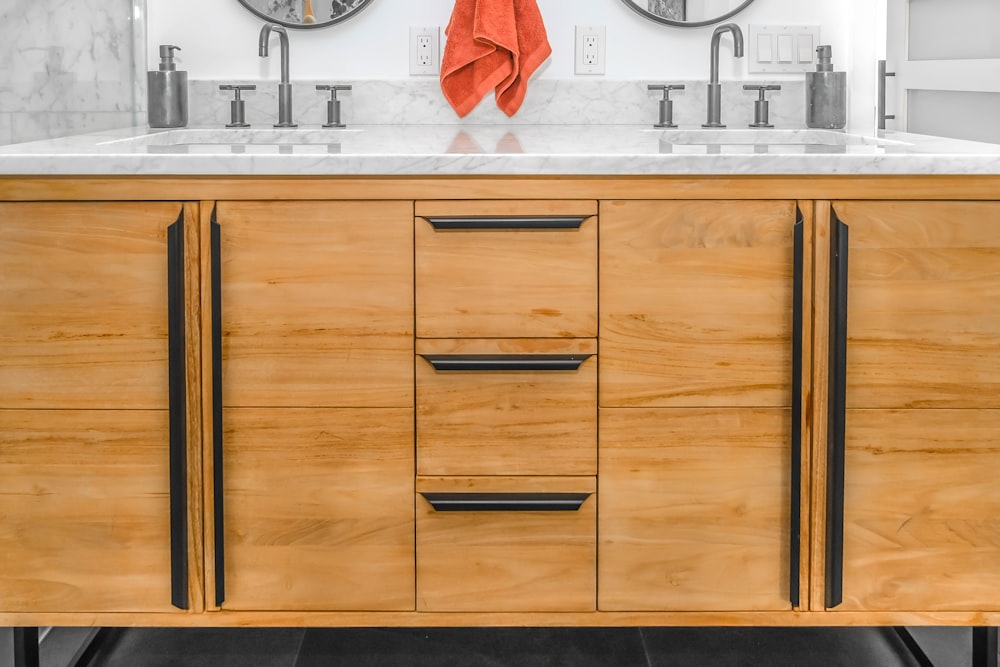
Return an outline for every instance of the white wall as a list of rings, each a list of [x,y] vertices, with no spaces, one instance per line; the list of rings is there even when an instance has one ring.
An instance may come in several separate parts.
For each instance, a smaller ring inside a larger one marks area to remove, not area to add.
[[[605,25],[607,30],[607,80],[695,80],[708,78],[709,44],[713,27],[681,29],[657,24],[639,17],[619,0],[538,0],[554,55],[537,76],[552,79],[573,79],[573,36],[575,24]],[[407,54],[409,25],[446,27],[455,0],[374,0],[371,6],[346,22],[322,29],[290,31],[291,74],[294,79],[404,79],[409,76]],[[178,66],[195,79],[276,80],[279,66],[276,58],[260,59],[257,52],[258,34],[262,22],[233,0],[148,0],[148,53],[155,67],[158,44],[173,43],[182,47]],[[851,23],[845,5],[864,6],[865,0],[758,0],[734,19],[745,29],[749,23],[820,24],[822,42],[833,44],[836,68],[847,68],[852,50],[848,38]],[[729,39],[724,39],[721,75],[722,79],[747,79],[745,61],[732,59]],[[801,79],[801,74],[772,77]]]

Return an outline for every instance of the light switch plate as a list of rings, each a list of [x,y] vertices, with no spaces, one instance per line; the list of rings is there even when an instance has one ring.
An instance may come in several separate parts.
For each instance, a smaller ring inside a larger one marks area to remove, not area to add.
[[[796,25],[750,25],[748,30],[749,36],[748,52],[749,56],[748,73],[789,72],[806,72],[815,70],[815,48],[820,45],[820,26]]]

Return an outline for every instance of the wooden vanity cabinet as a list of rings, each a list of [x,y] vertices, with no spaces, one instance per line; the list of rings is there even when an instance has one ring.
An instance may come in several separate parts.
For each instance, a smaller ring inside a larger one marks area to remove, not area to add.
[[[412,201],[303,201],[257,202],[219,201],[204,233],[213,238],[212,285],[205,310],[214,345],[212,475],[205,480],[216,505],[208,524],[214,524],[208,568],[214,575],[214,604],[224,610],[414,610],[413,291]]]
[[[795,256],[796,203],[792,201],[631,201],[601,201],[599,512],[598,606],[601,611],[651,611],[790,610],[798,596],[799,555],[791,540],[799,528],[798,508],[793,506],[793,476],[799,443],[792,420],[794,312]]]
[[[842,487],[833,474],[826,486],[836,508],[827,518],[826,607],[838,611],[1000,611],[1000,487],[1000,346],[1000,204],[993,202],[834,201],[830,225],[844,237],[846,268],[846,359],[831,358],[831,374],[840,366],[846,381],[842,442],[830,442],[830,471],[843,459]],[[842,559],[837,542],[842,537]],[[837,506],[843,510],[841,526]]]
[[[0,614],[76,612],[170,612],[198,608],[202,583],[196,554],[201,523],[188,521],[201,511],[194,497],[189,505],[187,463],[197,467],[197,430],[189,441],[187,419],[189,397],[186,379],[196,384],[196,364],[187,363],[194,349],[184,329],[197,322],[186,317],[196,305],[189,278],[197,275],[196,245],[190,242],[197,225],[196,209],[177,203],[74,202],[52,203],[0,203]]]

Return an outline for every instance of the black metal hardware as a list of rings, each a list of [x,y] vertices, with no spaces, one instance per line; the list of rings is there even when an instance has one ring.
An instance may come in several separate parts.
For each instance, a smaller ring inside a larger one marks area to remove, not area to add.
[[[213,501],[215,558],[215,589],[216,605],[221,605],[225,599],[224,514],[223,461],[222,358],[221,274],[221,229],[216,216],[216,209],[213,209],[210,220],[211,290],[212,308],[211,312],[212,324],[212,403],[213,425],[213,476],[214,496]]]
[[[834,608],[842,602],[843,584],[844,494],[845,472],[847,339],[848,242],[849,227],[839,220],[831,207],[831,278],[830,282],[829,395],[827,458],[826,608]]]
[[[658,122],[652,126],[658,128],[675,128],[678,126],[673,121],[672,115],[673,109],[673,102],[669,97],[670,91],[675,90],[685,90],[685,84],[649,84],[648,90],[663,91],[663,96],[659,103],[659,109]]]
[[[886,72],[886,60],[878,60],[878,80],[877,103],[877,111],[878,129],[884,130],[886,120],[895,119],[895,115],[888,115],[885,113],[886,105],[886,78],[896,76],[895,72]]]
[[[231,103],[231,118],[230,123],[226,124],[226,128],[247,128],[251,126],[245,121],[245,101],[241,97],[241,91],[252,91],[257,89],[255,84],[240,85],[230,84],[219,85],[219,89],[223,91],[233,91],[235,96]]]
[[[168,258],[168,316],[169,416],[169,432],[171,579],[172,604],[181,609],[188,609],[187,514],[186,360],[184,249],[184,216],[182,210],[176,222],[167,228]]]
[[[775,126],[769,122],[769,102],[765,97],[766,91],[776,91],[781,90],[781,86],[774,84],[761,85],[753,84],[743,84],[743,90],[753,90],[758,92],[758,98],[755,102],[754,111],[754,122],[748,125],[751,128],[772,128]]]
[[[433,493],[421,492],[421,495],[438,511],[577,511],[592,493]]]
[[[421,356],[438,371],[572,371],[578,370],[580,366],[592,354],[550,354],[472,355],[434,355],[422,354]]]
[[[325,128],[343,128],[347,126],[341,121],[341,101],[337,96],[338,91],[348,91],[352,90],[352,85],[339,85],[319,84],[315,86],[317,91],[329,91],[331,96],[327,103],[327,122],[321,126]]]
[[[998,667],[998,629],[995,625],[988,627],[973,627],[973,667]]]
[[[455,217],[433,217],[423,216],[437,231],[456,230],[518,230],[578,229],[589,216],[529,216],[525,217],[497,216]]]
[[[796,208],[796,220],[793,230],[793,305],[792,350],[791,451],[790,502],[791,511],[790,522],[789,564],[790,602],[794,608],[800,605],[801,498],[801,475],[802,459],[801,442],[803,326],[804,256],[804,221],[801,211]]]
[[[38,627],[13,627],[14,655],[14,667],[40,667],[39,644],[39,636]]]

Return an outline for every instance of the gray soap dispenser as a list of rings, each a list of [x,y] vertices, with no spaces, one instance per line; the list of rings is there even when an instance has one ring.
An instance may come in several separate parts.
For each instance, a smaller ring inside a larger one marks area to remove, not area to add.
[[[830,45],[821,45],[816,48],[817,58],[817,72],[806,72],[806,123],[809,128],[840,129],[845,127],[847,119],[847,103],[846,72],[834,72],[832,62],[832,50]]]
[[[159,50],[160,60],[159,71],[147,71],[148,91],[148,123],[151,128],[169,128],[186,127],[188,118],[187,81],[187,72],[176,70],[173,51],[181,48],[173,45],[160,45]]]

